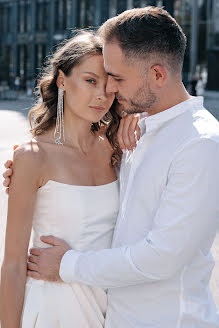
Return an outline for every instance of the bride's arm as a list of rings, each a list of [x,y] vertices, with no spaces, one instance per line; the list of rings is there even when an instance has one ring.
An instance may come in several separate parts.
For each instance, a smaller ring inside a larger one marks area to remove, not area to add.
[[[35,146],[30,145],[26,145],[17,149],[14,154],[14,162],[13,167],[16,167],[11,181],[8,204],[8,212],[6,233],[5,250],[4,258],[1,273],[0,300],[1,318],[1,328],[16,328],[20,327],[20,321],[22,310],[24,297],[27,265],[27,254],[31,230],[32,224],[32,219],[37,190],[38,188],[40,162],[39,155],[34,149]]]

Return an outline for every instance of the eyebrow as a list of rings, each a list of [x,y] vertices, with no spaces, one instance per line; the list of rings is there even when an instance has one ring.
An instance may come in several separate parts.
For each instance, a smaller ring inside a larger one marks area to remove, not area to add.
[[[106,71],[107,75],[115,77],[122,77],[120,75],[114,74],[110,72],[107,72]]]
[[[83,72],[83,74],[89,74],[94,76],[98,78],[99,76],[96,74],[92,72]]]

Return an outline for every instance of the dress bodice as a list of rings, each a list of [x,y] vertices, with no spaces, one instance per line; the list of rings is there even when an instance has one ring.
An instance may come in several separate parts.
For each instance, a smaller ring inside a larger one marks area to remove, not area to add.
[[[49,245],[41,242],[40,235],[53,235],[65,240],[72,248],[80,251],[93,250],[97,250],[111,247],[113,233],[119,207],[119,185],[118,181],[99,186],[82,186],[70,185],[50,180],[38,190],[33,220],[33,229],[32,242],[34,247],[49,247]],[[34,280],[28,276],[26,284],[25,295],[21,325],[22,328],[66,328],[74,327],[93,328],[103,328],[107,304],[107,296],[104,290],[97,287],[88,286],[79,283],[67,284],[63,282],[50,282],[42,280]]]
[[[118,180],[108,184],[97,186],[84,186],[70,185],[50,180],[45,185],[38,190],[33,222],[33,247],[49,247],[40,241],[40,235],[52,235],[64,239],[73,248],[80,251],[91,250],[96,250],[111,247],[112,237],[119,207],[119,185]]]

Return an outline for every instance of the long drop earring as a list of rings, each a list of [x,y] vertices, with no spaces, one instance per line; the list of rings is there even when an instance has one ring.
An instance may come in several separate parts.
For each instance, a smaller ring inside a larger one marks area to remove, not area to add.
[[[63,145],[65,141],[64,130],[64,108],[63,104],[64,100],[64,93],[63,89],[59,88],[58,89],[58,95],[57,110],[56,127],[54,133],[55,144]]]

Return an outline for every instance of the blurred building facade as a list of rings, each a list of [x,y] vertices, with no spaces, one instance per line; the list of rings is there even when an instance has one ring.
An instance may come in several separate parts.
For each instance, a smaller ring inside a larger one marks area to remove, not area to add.
[[[188,46],[185,59],[184,72],[184,79],[186,84],[191,78],[192,71],[196,70],[200,73],[208,68],[208,80],[207,87],[211,90],[219,90],[219,84],[216,80],[219,73],[219,0],[168,0],[164,1],[132,0],[0,0],[0,83],[7,83],[13,88],[15,80],[19,81],[21,88],[25,89],[30,82],[34,80],[39,72],[43,62],[55,45],[72,34],[72,28],[96,27],[103,23],[106,19],[115,15],[127,9],[152,5],[164,6],[176,19],[182,26],[188,38]]]

